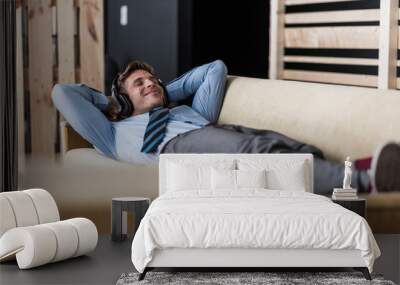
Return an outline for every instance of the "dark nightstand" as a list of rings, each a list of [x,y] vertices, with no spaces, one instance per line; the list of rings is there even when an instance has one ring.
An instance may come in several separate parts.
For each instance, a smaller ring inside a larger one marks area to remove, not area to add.
[[[338,204],[347,209],[356,213],[361,216],[365,218],[366,208],[366,200],[362,198],[357,198],[359,199],[349,200],[338,200],[332,199],[333,202]]]
[[[135,222],[135,232],[132,234],[134,235],[150,204],[150,199],[142,197],[120,197],[118,198],[112,198],[112,241],[124,241],[127,237],[127,212],[131,212],[134,214]]]

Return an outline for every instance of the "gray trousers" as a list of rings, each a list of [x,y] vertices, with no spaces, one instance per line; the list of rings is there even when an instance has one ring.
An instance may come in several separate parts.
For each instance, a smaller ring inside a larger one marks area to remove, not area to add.
[[[234,125],[210,125],[203,128],[181,134],[169,141],[163,149],[162,153],[310,153],[314,155],[314,193],[321,194],[331,194],[334,187],[342,187],[344,172],[344,164],[337,163],[324,159],[323,153],[318,148],[294,140],[277,132],[266,130],[260,130]],[[361,192],[367,191],[369,183],[369,177],[366,171],[361,171],[353,170],[352,181],[352,187],[357,189]]]

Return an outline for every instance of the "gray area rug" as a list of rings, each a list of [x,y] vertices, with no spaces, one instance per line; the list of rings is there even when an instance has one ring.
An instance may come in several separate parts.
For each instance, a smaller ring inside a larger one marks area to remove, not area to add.
[[[296,284],[326,284],[331,285],[336,284],[340,285],[349,284],[363,284],[396,285],[392,281],[384,280],[382,276],[378,275],[372,275],[373,281],[366,280],[360,272],[148,272],[144,280],[138,281],[139,273],[130,273],[122,274],[116,284],[119,285],[129,285],[138,284],[142,285],[149,284],[155,284],[159,285],[168,284],[176,285],[191,284],[211,284],[215,285],[220,284],[224,285],[239,284],[283,284],[287,285]]]

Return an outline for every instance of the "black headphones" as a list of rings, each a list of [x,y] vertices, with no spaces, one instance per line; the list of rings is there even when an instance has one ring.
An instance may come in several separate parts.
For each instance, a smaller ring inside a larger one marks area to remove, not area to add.
[[[120,109],[117,115],[122,118],[126,118],[131,116],[132,115],[134,111],[134,107],[132,102],[127,94],[120,92],[118,84],[118,80],[120,75],[119,73],[114,79],[112,83],[111,90],[111,96],[117,101],[120,106]],[[165,107],[168,106],[169,102],[168,97],[168,93],[166,88],[162,81],[159,79],[157,79],[158,83],[162,88],[164,92],[164,102],[163,102]]]

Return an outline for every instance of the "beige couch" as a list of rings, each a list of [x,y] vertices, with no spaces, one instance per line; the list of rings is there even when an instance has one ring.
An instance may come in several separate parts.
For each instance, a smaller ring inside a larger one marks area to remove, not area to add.
[[[400,91],[387,91],[368,88],[321,84],[290,81],[258,79],[230,76],[228,80],[225,99],[218,123],[238,124],[250,127],[277,131],[296,139],[316,146],[322,149],[327,158],[342,162],[347,155],[354,159],[370,156],[379,144],[388,140],[400,140],[400,113],[397,108],[400,104]],[[111,160],[98,154],[69,127],[65,127],[62,134],[65,152],[62,165],[62,174],[58,179],[57,186],[49,190],[55,197],[63,219],[75,216],[84,216],[94,221],[100,232],[110,232],[110,218],[111,198],[121,196],[142,196],[156,198],[158,191],[158,171],[156,166],[132,165]],[[367,196],[367,218],[374,232],[385,233],[400,233],[400,192]]]

